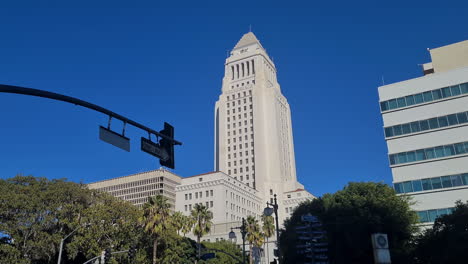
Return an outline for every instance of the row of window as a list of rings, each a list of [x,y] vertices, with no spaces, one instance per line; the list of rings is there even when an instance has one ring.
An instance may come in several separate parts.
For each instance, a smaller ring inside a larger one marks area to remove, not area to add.
[[[468,185],[468,172],[463,174],[459,174],[439,177],[427,178],[419,180],[407,181],[406,182],[394,183],[394,186],[396,193],[408,193],[422,191],[437,189],[448,188],[466,185]]]
[[[232,119],[234,122],[236,119],[235,112],[233,112]],[[238,114],[238,119],[241,120],[242,118],[241,114]],[[230,118],[228,115],[227,120],[227,122],[230,122]],[[244,118],[247,118],[247,113],[244,113]],[[250,112],[250,116],[252,117],[253,116],[253,112]],[[229,109],[228,111],[227,109],[227,114],[229,115]]]
[[[429,119],[417,121],[389,127],[385,127],[385,137],[390,137],[402,135],[415,133],[423,131],[429,130],[462,124],[468,123],[468,112],[461,112],[459,113],[437,117]]]
[[[234,137],[236,134],[236,130],[232,130],[233,133],[232,133]],[[249,132],[248,131],[247,127],[245,127],[244,130],[245,133]],[[239,129],[239,135],[242,134],[242,129]],[[229,138],[230,135],[231,137],[231,132],[229,131],[227,133]],[[253,131],[253,127],[251,125],[250,129],[251,133]]]
[[[419,221],[422,223],[431,222],[435,222],[436,218],[443,215],[449,214],[453,212],[454,208],[443,208],[441,209],[435,209],[431,210],[419,211],[417,213],[419,217]]]
[[[234,93],[230,96],[231,95],[227,95],[227,100],[232,100],[230,99],[235,100],[236,98],[236,94]],[[241,98],[241,94],[239,91],[237,94],[237,99]],[[243,93],[243,97],[246,97],[247,96],[247,92],[245,90]],[[248,93],[250,95],[252,94],[252,90],[249,90]],[[248,81],[247,83],[249,83]]]
[[[457,96],[463,94],[468,94],[468,83],[463,83],[456,85],[452,86],[434,90],[416,94],[398,98],[381,102],[380,104],[382,112],[385,111],[396,109],[418,104],[440,100],[449,97]]]
[[[233,110],[236,104],[235,100],[231,102],[233,103],[232,104],[230,103],[228,101],[227,106],[228,108],[232,105],[233,108]],[[241,104],[241,100],[238,100],[238,105],[240,106]],[[252,97],[249,97],[249,102],[252,102]],[[243,102],[246,103],[246,100],[245,97]],[[250,104],[250,109],[252,109],[252,104]],[[238,112],[239,111],[241,111],[239,106]],[[248,108],[244,107],[244,111],[245,110]],[[235,113],[235,112],[236,111],[232,112]]]
[[[157,184],[145,185],[137,187],[122,189],[114,191],[108,191],[111,195],[116,196],[120,196],[130,194],[137,193],[154,190],[157,189],[163,189],[164,187],[163,183],[159,183],[161,184]]]
[[[253,58],[252,60],[243,62],[238,64],[234,65],[231,66],[231,78],[232,80],[251,75],[251,74],[255,74],[255,66]]]
[[[202,198],[203,198],[203,192],[201,191],[199,192],[195,192],[195,199]],[[214,193],[213,190],[206,190],[206,197],[210,197],[209,196],[213,197]],[[185,194],[185,200],[191,200],[192,198],[192,193],[187,193],[189,194]]]
[[[246,141],[249,139],[248,135],[245,135],[244,138],[245,142]],[[233,136],[232,140],[234,144],[235,142],[236,144],[236,137]],[[240,142],[242,141],[242,137],[240,137],[242,136],[238,137],[238,141]],[[232,143],[231,142],[231,140],[229,137],[228,139],[228,144]],[[252,133],[250,138],[253,140],[254,138],[253,134]]]
[[[389,160],[391,165],[401,164],[406,163],[433,159],[451,156],[463,154],[468,153],[468,142],[463,142],[459,143],[434,147],[399,153],[389,155]]]
[[[212,201],[206,202],[206,207],[208,207],[212,208],[214,206],[214,202]],[[191,211],[192,209],[192,204],[187,205],[183,206],[185,207],[185,211]],[[202,205],[202,203],[198,203],[201,205]]]
[[[247,83],[242,82],[241,85],[241,87],[245,85],[246,83],[247,85],[250,84],[250,81],[245,82]],[[237,86],[232,85],[231,88],[232,89],[234,89],[236,87],[238,88],[239,87],[239,83],[237,84],[235,85]],[[255,84],[255,80],[252,80],[252,84]],[[251,91],[249,91],[250,96],[251,95]],[[244,95],[245,97],[245,93],[244,91]],[[229,96],[228,99],[229,101]]]
[[[152,178],[143,180],[135,181],[123,184],[119,184],[111,186],[103,187],[98,189],[106,192],[111,191],[122,189],[124,189],[134,187],[142,185],[150,184],[164,181],[164,177],[156,177]]]

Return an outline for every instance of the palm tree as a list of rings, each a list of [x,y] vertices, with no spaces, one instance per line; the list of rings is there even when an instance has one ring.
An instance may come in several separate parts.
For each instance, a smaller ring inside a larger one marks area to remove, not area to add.
[[[176,212],[172,214],[171,221],[173,226],[177,232],[178,236],[179,235],[181,230],[183,229],[184,225],[185,216],[180,212]]]
[[[201,255],[201,246],[200,241],[201,237],[209,232],[211,228],[213,215],[211,211],[209,211],[207,207],[201,204],[196,204],[191,212],[192,217],[195,221],[195,225],[193,231],[194,235],[197,236],[198,256],[199,259]]]
[[[153,238],[153,264],[157,264],[157,250],[158,242],[171,227],[168,223],[170,223],[170,205],[168,202],[167,198],[161,195],[156,195],[148,198],[148,202],[144,204],[143,211],[143,215],[140,219],[140,223],[143,225],[145,232],[148,232]]]
[[[193,217],[189,216],[187,216],[183,215],[183,218],[182,223],[183,227],[182,227],[181,231],[184,235],[184,238],[188,232],[189,233],[192,229],[195,223],[195,219]]]
[[[269,263],[269,258],[268,239],[269,237],[273,236],[275,229],[273,216],[270,216],[262,215],[262,223],[263,221],[262,230],[264,235],[266,239],[266,245],[267,249],[266,251],[267,259],[267,263]]]
[[[252,264],[253,262],[253,256],[252,251],[253,247],[261,247],[263,243],[263,238],[264,234],[262,233],[257,219],[253,216],[248,216],[246,221],[247,223],[247,234],[246,238],[249,243],[249,248],[250,252],[249,257],[249,263]]]

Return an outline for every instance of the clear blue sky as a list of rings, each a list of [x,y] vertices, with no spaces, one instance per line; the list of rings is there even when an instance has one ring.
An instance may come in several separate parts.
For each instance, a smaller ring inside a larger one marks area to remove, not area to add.
[[[175,126],[176,138],[185,144],[176,148],[176,174],[189,176],[213,170],[213,116],[214,104],[220,93],[226,54],[252,25],[252,29],[275,62],[281,87],[291,106],[298,179],[316,196],[341,189],[348,181],[381,181],[392,183],[379,110],[377,88],[384,78],[387,84],[423,75],[417,64],[428,62],[430,58],[426,48],[433,48],[468,39],[468,1],[460,1],[201,1],[3,1],[0,5],[0,83],[24,86],[66,94],[101,105],[158,130],[162,128],[164,120]],[[18,95],[0,94],[0,178],[8,178],[20,174],[58,178],[65,177],[73,181],[89,182],[159,168],[157,160],[139,150],[139,138],[146,135],[138,129],[128,127],[127,134],[132,140],[132,152],[128,153],[98,140],[98,126],[107,124],[107,117],[96,112],[65,103]],[[115,130],[122,126],[115,122]]]

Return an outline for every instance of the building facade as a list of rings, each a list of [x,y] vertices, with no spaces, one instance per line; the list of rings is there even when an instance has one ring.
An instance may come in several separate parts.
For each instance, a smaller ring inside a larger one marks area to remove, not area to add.
[[[215,171],[220,171],[242,182],[258,191],[264,202],[272,201],[274,193],[278,195],[280,205],[284,199],[284,193],[304,188],[296,179],[296,171],[290,107],[286,99],[282,94],[276,75],[276,67],[256,37],[252,32],[247,32],[239,41],[231,52],[225,63],[225,71],[222,86],[222,92],[215,106],[215,156],[214,165]]]
[[[396,192],[402,194],[411,196],[415,202],[413,208],[418,212],[421,222],[430,224],[437,216],[451,212],[456,200],[468,201],[468,40],[450,45],[430,50],[432,62],[422,65],[425,76],[379,87],[379,97],[384,126],[384,133],[388,148],[389,161],[393,176],[393,181]]]
[[[176,211],[179,211],[186,215],[190,215],[192,208],[198,203],[207,206],[209,210],[213,213],[213,217],[212,221],[213,225],[211,231],[203,239],[211,242],[223,239],[227,239],[231,227],[238,226],[242,219],[250,215],[255,217],[259,220],[264,206],[261,199],[258,195],[258,191],[231,177],[222,172],[212,172],[199,175],[183,178],[182,183],[176,187]]]
[[[176,188],[181,182],[181,177],[167,170],[161,168],[161,169],[110,179],[87,184],[90,189],[95,189],[107,192],[112,195],[123,200],[128,201],[140,208],[148,201],[148,197],[154,196],[160,194],[167,197],[173,211],[176,204]]]

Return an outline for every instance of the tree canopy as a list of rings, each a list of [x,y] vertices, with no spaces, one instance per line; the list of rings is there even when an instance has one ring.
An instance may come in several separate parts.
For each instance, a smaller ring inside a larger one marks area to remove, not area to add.
[[[329,245],[329,255],[331,263],[373,263],[373,253],[371,239],[371,233],[384,233],[388,234],[392,263],[408,263],[411,240],[416,229],[417,217],[416,213],[410,209],[410,202],[407,196],[397,196],[392,188],[385,184],[368,182],[359,183],[349,183],[344,189],[333,194],[326,194],[322,197],[302,204],[297,207],[290,219],[285,221],[285,229],[280,236],[280,247],[285,263],[299,263],[304,262],[304,256],[296,253],[298,241],[295,227],[301,225],[301,216],[309,213],[318,217],[322,223],[327,234]]]
[[[415,257],[415,262],[422,264],[436,264],[451,263],[455,264],[460,263],[466,263],[468,259],[468,201],[464,203],[457,201],[455,208],[451,214],[443,215],[437,218],[432,228],[426,230],[418,238],[416,242]]]

